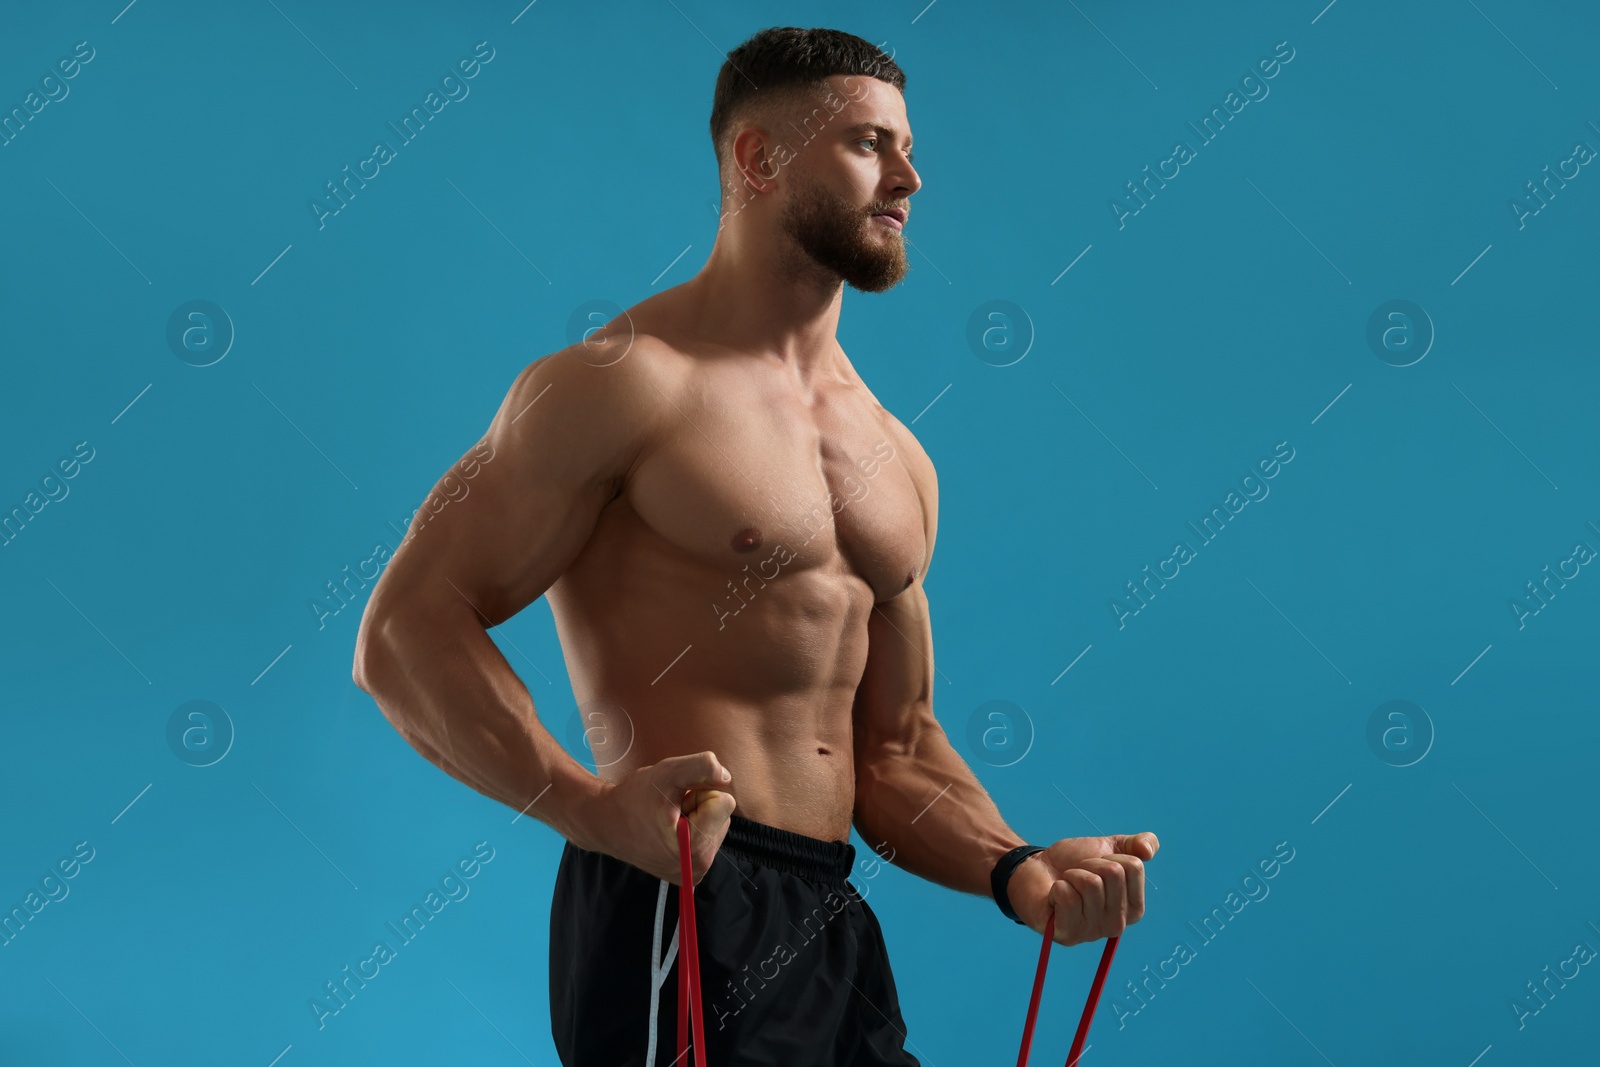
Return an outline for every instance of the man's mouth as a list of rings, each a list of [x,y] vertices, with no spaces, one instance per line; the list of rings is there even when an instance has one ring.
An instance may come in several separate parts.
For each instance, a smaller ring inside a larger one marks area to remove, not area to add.
[[[902,209],[892,209],[891,211],[874,215],[873,218],[898,231],[902,230],[907,215]]]

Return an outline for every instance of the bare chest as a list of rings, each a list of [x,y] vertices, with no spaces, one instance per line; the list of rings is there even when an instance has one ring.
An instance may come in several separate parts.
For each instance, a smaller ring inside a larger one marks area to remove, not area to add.
[[[642,520],[674,549],[719,572],[749,570],[768,582],[786,574],[817,572],[852,575],[869,585],[875,602],[890,599],[910,585],[926,565],[925,517],[917,473],[927,459],[861,387],[827,387],[807,402],[785,390],[737,379],[711,380],[680,405],[675,425],[633,473],[629,500]]]

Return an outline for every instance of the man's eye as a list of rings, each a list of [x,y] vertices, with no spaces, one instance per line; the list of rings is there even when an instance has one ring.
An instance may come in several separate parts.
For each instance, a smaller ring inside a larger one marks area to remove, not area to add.
[[[873,137],[859,139],[856,144],[866,144],[870,142],[875,146],[879,138]],[[914,156],[908,149],[907,154],[907,161],[914,164]]]

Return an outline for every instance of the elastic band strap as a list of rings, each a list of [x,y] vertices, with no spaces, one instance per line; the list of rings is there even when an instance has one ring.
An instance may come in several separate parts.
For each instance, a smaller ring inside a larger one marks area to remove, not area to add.
[[[1053,910],[1047,919],[1017,1063],[1019,1067],[1026,1067],[1029,1056],[1051,948],[1053,944],[1055,917]],[[1067,1062],[1067,1067],[1076,1067],[1083,1050],[1087,1035],[1119,938],[1112,937],[1107,940],[1085,1008],[1081,1018]]]
[[[1109,937],[1103,952],[1084,1012],[1081,1018],[1067,1062],[1067,1067],[1075,1067],[1083,1050],[1089,1027],[1099,999],[1103,985],[1119,941],[1119,937]]]
[[[705,1036],[701,1005],[698,945],[696,930],[690,843],[690,824],[688,818],[680,812],[677,825],[680,859],[681,882],[679,899],[680,915],[678,1058],[676,1062],[683,1060],[689,1038],[688,1020],[693,1017],[695,1067],[706,1067]]]
[[[1032,993],[1026,1019],[1018,1061],[1018,1067],[1025,1067],[1029,1056],[1051,946],[1053,942],[1053,935],[1055,918],[1053,910],[1048,918],[1038,960]]]
[[[682,892],[680,888],[680,897],[678,931],[680,940],[680,951],[678,959],[678,1006],[676,1031],[677,1037],[677,1055],[674,1061],[675,1065],[684,1063],[689,1041],[689,984],[687,951],[683,947],[686,934],[683,922]]]

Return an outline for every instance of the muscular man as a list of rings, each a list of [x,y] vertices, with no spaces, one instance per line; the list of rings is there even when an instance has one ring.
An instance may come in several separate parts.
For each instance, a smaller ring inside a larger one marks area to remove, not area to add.
[[[669,1065],[674,1055],[676,933],[679,811],[690,815],[708,1057],[711,1064],[912,1064],[880,928],[848,876],[855,858],[850,829],[899,867],[953,889],[988,896],[998,861],[1023,843],[949,742],[932,708],[933,654],[925,583],[938,527],[936,471],[914,436],[874,398],[835,339],[843,286],[881,293],[907,273],[903,226],[918,188],[900,67],[867,41],[838,31],[785,28],[761,31],[729,55],[717,80],[710,127],[724,185],[723,221],[707,263],[693,279],[643,300],[582,342],[534,361],[519,374],[469,462],[475,471],[470,497],[419,514],[368,603],[358,639],[354,676],[411,745],[463,783],[547,823],[566,839],[552,905],[550,988],[553,1035],[565,1065]],[[1149,833],[1061,840],[1005,870],[996,899],[1038,933],[1054,911],[1056,941],[1067,946],[1119,934],[1145,912],[1143,864],[1159,847]],[[552,738],[524,686],[485,632],[546,594],[599,773],[590,773]]]

